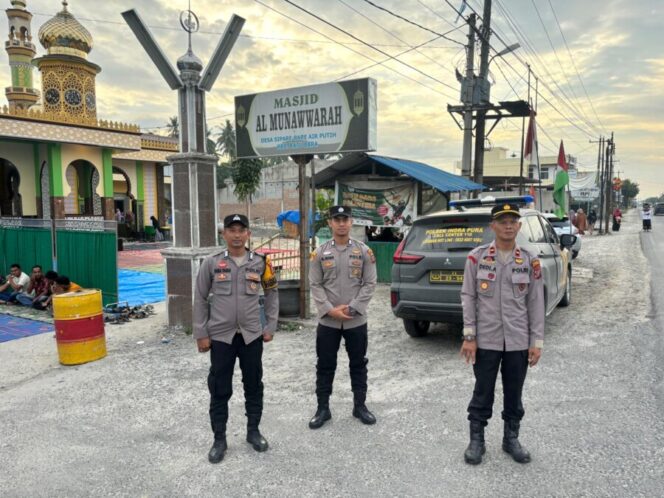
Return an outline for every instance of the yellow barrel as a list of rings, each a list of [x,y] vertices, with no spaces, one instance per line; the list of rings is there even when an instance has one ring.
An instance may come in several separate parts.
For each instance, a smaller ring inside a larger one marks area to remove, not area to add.
[[[75,365],[97,360],[106,356],[106,350],[101,291],[89,289],[76,292],[72,292],[53,296],[54,323],[56,332],[56,339],[60,363],[64,365]]]

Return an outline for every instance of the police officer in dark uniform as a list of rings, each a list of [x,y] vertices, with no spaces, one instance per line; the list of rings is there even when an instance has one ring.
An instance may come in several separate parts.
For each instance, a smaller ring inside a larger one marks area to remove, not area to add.
[[[211,463],[220,463],[227,449],[226,426],[228,418],[228,402],[232,394],[232,379],[236,358],[239,358],[245,397],[245,407],[247,419],[247,440],[257,452],[268,450],[268,443],[259,431],[263,405],[262,361],[263,343],[271,341],[277,327],[278,305],[277,282],[268,257],[246,250],[246,244],[250,236],[248,219],[242,214],[233,214],[224,219],[223,236],[228,246],[226,250],[210,256],[203,261],[196,280],[193,316],[193,334],[200,352],[210,351],[211,365],[208,378],[208,385],[211,397],[209,414],[215,441],[207,457]],[[259,299],[261,288],[265,296],[264,305],[267,325],[261,324]]]
[[[472,398],[468,408],[468,418],[470,422],[470,443],[464,454],[465,461],[470,464],[479,464],[485,451],[484,429],[492,415],[496,377],[500,368],[502,378],[504,397],[504,434],[502,448],[518,463],[530,462],[530,455],[518,440],[521,419],[524,415],[522,392],[528,366],[537,365],[543,347],[545,310],[541,266],[538,257],[515,243],[521,225],[518,205],[507,203],[493,207],[491,227],[495,234],[495,239],[492,243],[480,246],[470,252],[467,258],[461,294],[464,323],[464,340],[461,352],[467,363],[472,363],[476,381]]]
[[[316,413],[309,423],[311,429],[321,428],[331,417],[329,403],[337,362],[337,354],[343,337],[349,360],[351,383],[354,399],[353,415],[365,424],[375,424],[376,418],[366,407],[367,381],[367,362],[366,356],[368,339],[367,318],[367,307],[375,289],[377,278],[375,258],[370,248],[361,242],[350,238],[352,224],[351,209],[347,206],[334,206],[329,209],[329,224],[334,238],[323,244],[311,255],[309,280],[312,296],[317,308],[318,325],[316,341],[317,363],[316,372],[317,376],[316,391],[318,406]]]

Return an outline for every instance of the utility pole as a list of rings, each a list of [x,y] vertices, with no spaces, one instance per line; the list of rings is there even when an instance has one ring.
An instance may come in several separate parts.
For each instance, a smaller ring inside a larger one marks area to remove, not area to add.
[[[600,135],[600,140],[597,142],[591,141],[591,143],[599,143],[598,153],[597,166],[597,171],[596,178],[599,182],[600,175],[601,159],[602,145],[602,141],[603,139]],[[601,231],[601,211],[600,213],[600,233]]]
[[[464,130],[462,158],[462,168],[461,175],[467,178],[471,178],[472,146],[473,112],[474,75],[474,56],[475,44],[476,14],[472,13],[468,19],[469,27],[466,64],[466,74],[462,86],[462,101],[465,107],[464,114]]]
[[[605,211],[605,233],[609,234],[609,219],[611,211],[611,192],[612,186],[611,181],[613,170],[612,158],[614,147],[613,138],[614,134],[612,133],[611,138],[607,141],[605,161],[605,181],[604,185],[605,193],[604,205]]]
[[[522,119],[522,125],[521,148],[520,170],[519,181],[519,195],[524,195],[524,183],[523,179],[524,169],[524,146],[525,124],[525,115]],[[530,107],[530,85],[531,71],[530,66],[531,65],[527,64],[528,72],[528,93],[527,102]]]
[[[480,92],[479,101],[481,105],[490,103],[490,85],[488,81],[489,54],[490,46],[489,42],[491,31],[490,25],[492,4],[491,0],[484,0],[482,34],[480,58],[480,69],[478,78],[476,82]],[[476,132],[475,153],[474,182],[481,184],[483,183],[483,172],[486,111],[481,109],[477,111],[476,122]]]
[[[600,184],[600,217],[599,234],[604,234],[605,208],[604,209],[605,201],[605,168],[605,163],[606,159],[605,152],[606,140],[604,137],[600,137],[600,141],[601,157],[599,184]]]

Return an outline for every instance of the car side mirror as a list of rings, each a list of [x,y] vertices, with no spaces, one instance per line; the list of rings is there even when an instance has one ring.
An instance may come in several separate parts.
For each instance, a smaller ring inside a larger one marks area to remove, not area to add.
[[[571,248],[575,243],[577,239],[577,235],[567,234],[562,234],[560,237],[561,247],[564,248]]]

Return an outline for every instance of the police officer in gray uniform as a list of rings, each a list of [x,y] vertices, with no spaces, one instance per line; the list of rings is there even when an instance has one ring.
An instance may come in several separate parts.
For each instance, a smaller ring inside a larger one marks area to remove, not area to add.
[[[347,206],[334,206],[329,209],[329,223],[334,239],[323,244],[311,255],[310,268],[310,282],[311,294],[316,305],[318,321],[316,342],[317,362],[316,372],[317,376],[316,391],[318,406],[316,413],[309,423],[311,429],[321,428],[331,417],[329,403],[337,362],[337,355],[342,337],[347,351],[354,402],[353,416],[365,424],[374,424],[377,418],[366,408],[367,380],[367,360],[366,356],[368,339],[367,320],[367,307],[375,289],[377,277],[374,253],[363,243],[350,238],[350,230],[352,226],[351,208]]]
[[[492,243],[480,246],[469,253],[466,263],[461,294],[464,323],[464,340],[461,352],[467,363],[472,363],[476,381],[472,399],[468,407],[470,426],[470,443],[464,454],[465,461],[470,464],[479,464],[485,451],[484,428],[491,417],[497,373],[501,371],[504,396],[504,435],[502,447],[518,463],[530,462],[530,454],[518,441],[520,422],[523,416],[522,391],[528,367],[537,364],[543,347],[545,310],[541,269],[537,256],[516,245],[516,238],[521,225],[518,205],[507,203],[493,207],[491,227],[495,234],[495,239]]]
[[[258,427],[262,416],[263,400],[262,363],[263,342],[270,342],[277,328],[278,306],[277,282],[268,257],[246,250],[246,244],[250,236],[248,219],[242,214],[233,214],[225,218],[223,234],[228,249],[210,256],[202,262],[196,282],[193,315],[193,334],[200,352],[210,351],[211,365],[208,377],[208,385],[211,398],[209,414],[215,441],[207,457],[211,463],[218,463],[223,460],[226,449],[226,426],[228,418],[228,402],[232,394],[232,379],[236,358],[239,358],[245,397],[245,407],[247,419],[247,440],[257,452],[268,450],[268,443],[261,434]],[[259,300],[261,288],[264,292],[265,326],[261,325]]]

